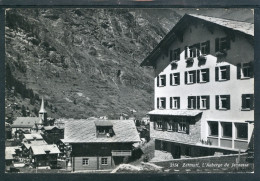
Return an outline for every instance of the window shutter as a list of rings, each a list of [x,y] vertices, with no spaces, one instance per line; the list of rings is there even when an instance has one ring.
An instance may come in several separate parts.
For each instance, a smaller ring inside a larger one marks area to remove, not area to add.
[[[242,109],[245,109],[246,107],[245,103],[246,105],[246,95],[244,94],[243,93],[241,97],[242,101]]]
[[[157,98],[157,107],[159,110],[159,104],[160,106],[159,99],[159,98]]]
[[[209,109],[210,109],[210,96],[206,96],[206,108]]]
[[[187,84],[187,71],[185,71],[185,84]]]
[[[157,87],[159,87],[159,76],[157,76]]]
[[[210,54],[210,42],[209,39],[206,43],[206,54]]]
[[[162,84],[164,85],[162,86],[166,86],[166,75],[163,75],[164,78]]]
[[[230,103],[231,105],[230,100],[230,95],[226,95],[227,101],[227,108],[229,111],[230,107]]]
[[[250,70],[249,68],[250,72],[250,78],[253,78],[254,76],[254,62],[252,60],[250,63]]]
[[[173,98],[171,96],[170,98],[170,109],[172,109],[172,102]]]
[[[170,61],[174,60],[173,59],[173,52],[174,51],[170,50]]]
[[[180,85],[180,73],[177,73],[177,78],[175,84]]]
[[[180,109],[180,97],[178,97],[177,100],[177,108]]]
[[[215,81],[218,81],[219,79],[219,67],[215,67]]]
[[[196,96],[192,96],[194,103],[194,109],[196,109],[197,105],[195,104],[197,104],[196,100]]]
[[[230,65],[227,65],[226,68],[226,76],[227,80],[230,80]]]
[[[161,106],[165,109],[166,107],[166,98],[165,97],[161,98],[164,100],[164,105]]]
[[[215,106],[216,104],[216,108],[218,111],[219,107],[219,97],[220,96],[216,95]]]
[[[153,125],[154,129],[156,129],[156,122],[154,120]]]
[[[197,78],[196,75],[196,70],[195,70],[192,72],[194,77],[194,82],[192,83],[196,83],[197,82],[196,79]]]
[[[189,134],[190,130],[189,129],[189,125],[186,121],[186,134]]]
[[[162,129],[163,131],[167,130],[167,122],[166,121],[162,121]]]
[[[206,82],[209,82],[210,80],[210,78],[209,69],[206,69]]]
[[[177,60],[180,60],[180,48],[178,48],[177,51]]]
[[[200,81],[200,71],[202,70],[197,70],[197,83],[201,82]]]
[[[254,108],[254,94],[250,94],[250,110],[253,110]]]
[[[237,65],[237,79],[241,79],[241,63],[240,63],[238,64]]]
[[[219,50],[219,38],[216,38],[215,41],[215,52],[218,52]]]
[[[188,49],[186,45],[184,49],[185,49],[185,60],[188,56]]]
[[[230,48],[230,38],[228,36],[226,39],[226,49],[229,50]]]
[[[170,85],[174,85],[173,84],[172,80],[173,74],[170,74]]]
[[[189,95],[188,100],[188,107],[190,110],[191,106],[191,97]]]
[[[197,109],[200,109],[200,96],[197,96]]]

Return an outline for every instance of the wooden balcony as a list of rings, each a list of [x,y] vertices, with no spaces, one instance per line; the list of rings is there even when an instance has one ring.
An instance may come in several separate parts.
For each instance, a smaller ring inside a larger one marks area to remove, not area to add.
[[[131,150],[112,150],[112,156],[131,156],[131,152],[132,154]]]

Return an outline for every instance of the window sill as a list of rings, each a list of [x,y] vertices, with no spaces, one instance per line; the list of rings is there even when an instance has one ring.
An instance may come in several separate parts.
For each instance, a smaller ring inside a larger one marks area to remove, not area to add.
[[[243,108],[245,109],[241,109],[241,111],[251,111],[253,109],[247,108]]]
[[[208,110],[208,108],[201,108],[198,110]]]
[[[194,82],[192,82],[188,83],[188,81],[186,85],[191,85],[196,83]]]
[[[207,137],[214,138],[218,138],[218,135],[210,135]]]
[[[252,77],[241,77],[240,80],[247,80],[251,78]]]
[[[234,139],[234,141],[237,141],[248,142],[248,138],[238,138]]]
[[[228,140],[232,140],[232,137],[222,137],[219,139]]]
[[[161,108],[161,107],[157,109],[162,110],[167,109],[165,108]]]
[[[207,83],[210,81],[201,81],[198,83],[202,84]]]
[[[226,111],[230,109],[224,108],[219,108],[218,110],[222,111]]]
[[[177,86],[181,84],[171,84],[173,85],[169,85],[172,86]]]
[[[228,79],[219,79],[218,82],[223,82],[228,81]]]
[[[167,85],[158,85],[160,86],[156,86],[159,87],[165,87]]]
[[[178,110],[180,108],[171,108],[171,110]]]
[[[187,134],[186,131],[178,131],[178,133]]]

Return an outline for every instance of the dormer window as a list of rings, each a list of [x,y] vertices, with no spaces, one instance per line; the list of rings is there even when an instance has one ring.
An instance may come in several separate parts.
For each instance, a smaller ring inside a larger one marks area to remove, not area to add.
[[[96,133],[97,137],[112,137],[114,134],[113,128],[113,124],[109,121],[107,120],[103,121],[104,120],[100,121],[95,121],[96,129]]]

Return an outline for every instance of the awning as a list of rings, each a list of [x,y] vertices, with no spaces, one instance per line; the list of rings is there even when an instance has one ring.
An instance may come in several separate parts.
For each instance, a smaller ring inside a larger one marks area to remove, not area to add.
[[[164,115],[179,116],[195,116],[201,113],[203,111],[195,110],[155,110],[151,111],[147,114],[152,115]]]

